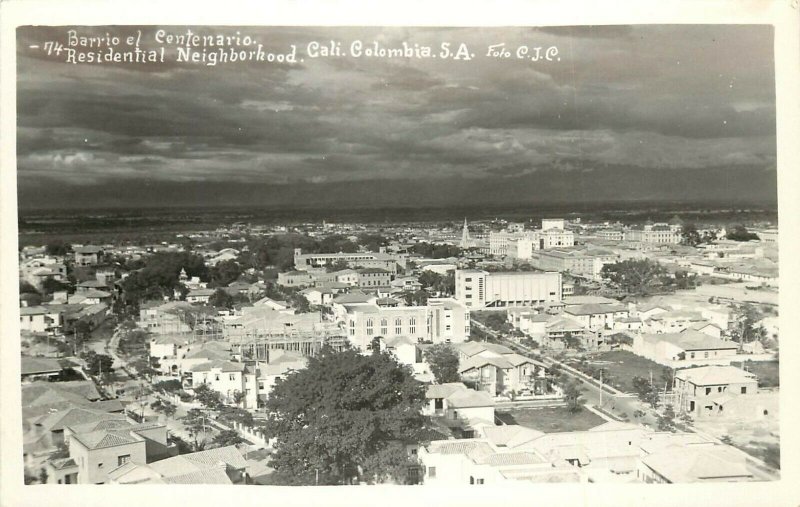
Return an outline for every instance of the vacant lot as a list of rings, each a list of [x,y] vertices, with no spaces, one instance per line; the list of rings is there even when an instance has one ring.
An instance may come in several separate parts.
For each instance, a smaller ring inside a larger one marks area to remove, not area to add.
[[[732,365],[746,370],[754,374],[758,377],[758,381],[759,387],[777,387],[780,385],[779,372],[779,361],[745,361],[744,363],[738,362],[731,363]]]
[[[547,433],[558,432],[583,431],[602,424],[606,421],[583,407],[578,413],[570,413],[566,407],[547,407],[545,408],[535,408],[513,409],[496,413],[498,418],[507,424],[516,424],[541,431]]]
[[[586,365],[592,369],[599,371],[602,367],[605,371],[605,378],[611,377],[609,384],[623,392],[635,392],[631,383],[632,378],[636,376],[649,379],[652,372],[654,383],[663,384],[662,372],[669,368],[627,351],[610,351],[587,355]]]

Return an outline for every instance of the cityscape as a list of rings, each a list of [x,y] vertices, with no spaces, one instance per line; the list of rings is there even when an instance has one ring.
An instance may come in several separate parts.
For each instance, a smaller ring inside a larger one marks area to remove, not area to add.
[[[776,481],[780,479],[779,270],[774,71],[771,27],[757,25],[632,26],[451,29],[442,28],[136,27],[24,27],[18,31],[18,139],[19,313],[24,480],[27,485],[105,484],[317,486],[342,485],[472,486],[532,483],[669,484]],[[277,56],[290,47],[295,60],[201,64],[171,59],[167,40],[193,46],[218,40],[232,55],[248,44]],[[76,64],[38,48],[94,39],[119,52],[126,39],[161,61]],[[549,59],[502,61],[503,47],[548,49]],[[346,55],[347,41],[374,41],[375,56]],[[390,50],[394,47],[435,48],[425,59]]]

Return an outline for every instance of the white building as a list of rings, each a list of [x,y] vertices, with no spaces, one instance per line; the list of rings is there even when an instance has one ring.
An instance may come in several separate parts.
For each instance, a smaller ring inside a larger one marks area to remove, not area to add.
[[[455,298],[468,308],[479,309],[489,307],[531,306],[542,306],[547,303],[559,302],[562,297],[562,278],[560,273],[546,272],[490,272],[479,270],[456,270],[455,276],[456,288]]]

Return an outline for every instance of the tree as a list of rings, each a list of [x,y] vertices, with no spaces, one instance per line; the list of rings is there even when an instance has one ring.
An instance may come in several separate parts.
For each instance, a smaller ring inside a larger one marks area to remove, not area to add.
[[[173,380],[159,381],[153,385],[153,389],[160,392],[169,393],[176,393],[182,390],[181,380],[176,379],[171,379]]]
[[[567,379],[562,386],[562,390],[565,401],[567,404],[567,408],[570,413],[576,413],[582,409],[582,400],[581,395],[582,389],[579,385],[578,382],[567,378],[566,376],[562,376],[562,379]]]
[[[238,445],[244,442],[244,440],[238,432],[234,430],[223,430],[215,436],[212,440],[212,447],[224,447],[234,445]]]
[[[208,304],[216,308],[232,308],[234,303],[233,297],[224,290],[222,288],[218,288],[209,298]]]
[[[450,344],[441,343],[432,346],[427,349],[424,354],[425,359],[431,367],[431,371],[437,382],[441,384],[460,381],[459,368],[459,357],[458,353]]]
[[[64,256],[68,253],[71,248],[69,244],[65,243],[61,240],[54,240],[45,245],[45,253],[49,256]]]
[[[425,290],[421,290],[413,291],[408,290],[401,293],[402,297],[408,306],[426,306],[428,298],[428,294]]]
[[[667,405],[664,410],[663,413],[658,415],[657,424],[659,431],[665,431],[674,432],[676,431],[675,420],[675,413],[673,408],[671,405]]]
[[[241,405],[245,398],[245,393],[239,390],[235,390],[233,394],[233,399],[234,403],[238,406]]]
[[[665,268],[656,262],[646,259],[630,259],[624,261],[604,265],[601,271],[601,275],[615,286],[632,295],[646,295],[652,293],[657,287],[662,286],[667,273]]]
[[[731,339],[739,343],[750,343],[754,341],[759,341],[764,339],[766,335],[766,330],[762,324],[763,315],[755,305],[749,304],[744,304],[737,308],[729,330]]]
[[[183,424],[186,430],[193,439],[195,452],[202,449],[201,443],[198,439],[198,437],[202,432],[203,438],[202,444],[204,444],[206,433],[206,429],[208,418],[204,411],[198,409],[190,409],[183,418]]]
[[[205,407],[214,410],[218,410],[223,405],[220,393],[212,389],[206,383],[202,383],[194,387],[195,398]]]
[[[681,234],[682,238],[682,243],[686,245],[692,246],[696,246],[701,243],[702,240],[698,231],[695,224],[691,223],[687,223],[683,225]]]
[[[649,380],[639,376],[634,376],[632,379],[632,386],[641,401],[648,403],[654,408],[656,408],[659,402],[659,391]]]
[[[55,292],[64,291],[69,289],[69,285],[53,278],[46,278],[42,283],[42,290],[44,294],[49,295]]]
[[[743,242],[745,241],[758,240],[759,238],[757,234],[749,232],[744,225],[738,224],[730,227],[726,230],[726,238],[730,240]]]
[[[109,373],[112,369],[114,360],[111,356],[103,354],[98,354],[94,351],[91,350],[83,355],[89,374],[96,376]]]
[[[242,273],[242,269],[238,262],[234,260],[226,260],[220,262],[210,269],[210,287],[226,287],[231,283],[239,279]]]
[[[292,373],[276,384],[266,404],[269,417],[266,427],[267,433],[276,438],[275,451],[270,464],[283,480],[295,484],[316,484],[337,484],[349,484],[356,480],[370,483],[403,482],[409,465],[413,464],[406,451],[406,444],[419,442],[419,430],[425,426],[426,419],[420,414],[425,398],[425,388],[414,379],[410,368],[399,364],[387,351],[364,355],[351,348],[338,351],[325,346],[317,356],[310,358],[306,368]]]

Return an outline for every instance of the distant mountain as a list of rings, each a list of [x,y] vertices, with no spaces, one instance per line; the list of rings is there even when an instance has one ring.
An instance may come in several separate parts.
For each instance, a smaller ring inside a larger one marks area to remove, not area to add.
[[[742,202],[777,203],[777,172],[774,166],[763,167],[738,165],[725,167],[652,169],[630,166],[605,166],[597,168],[574,162],[566,165],[533,168],[521,174],[517,170],[506,176],[498,169],[496,178],[432,178],[413,180],[369,180],[322,183],[301,182],[285,184],[227,182],[180,182],[139,180],[91,185],[67,185],[60,182],[49,182],[33,185],[20,181],[18,196],[20,209],[67,208],[117,208],[265,206],[292,208],[370,208],[420,206],[479,206],[594,203],[606,201],[669,202],[706,202],[711,203]]]

